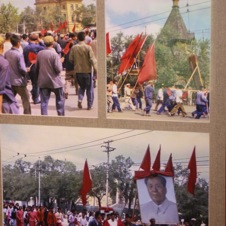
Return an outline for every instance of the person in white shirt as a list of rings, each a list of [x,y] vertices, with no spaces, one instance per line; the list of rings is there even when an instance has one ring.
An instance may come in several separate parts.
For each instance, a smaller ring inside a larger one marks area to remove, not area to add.
[[[88,222],[86,216],[86,210],[83,210],[82,213],[79,214],[78,222],[79,222],[81,226],[87,226],[88,224]]]
[[[187,114],[184,108],[183,103],[183,98],[182,100],[183,95],[183,91],[180,89],[179,88],[178,84],[176,87],[175,96],[176,105],[173,108],[169,113],[169,116],[174,116],[176,112],[178,112],[179,109],[182,113],[182,116],[185,117],[187,116]]]
[[[135,107],[132,102],[131,95],[131,91],[132,91],[130,87],[130,83],[128,83],[125,85],[124,92],[124,97],[125,97],[124,101],[122,105],[122,109],[124,110],[125,109],[129,109],[127,110],[131,109],[135,111],[136,108]]]
[[[57,226],[62,226],[63,220],[63,214],[60,207],[59,209],[58,207],[58,211],[55,213],[57,224]]]

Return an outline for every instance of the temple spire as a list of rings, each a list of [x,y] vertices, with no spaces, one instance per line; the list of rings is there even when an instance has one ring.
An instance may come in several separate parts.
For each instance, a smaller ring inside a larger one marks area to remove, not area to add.
[[[179,0],[173,0],[173,9],[175,7],[179,7]]]

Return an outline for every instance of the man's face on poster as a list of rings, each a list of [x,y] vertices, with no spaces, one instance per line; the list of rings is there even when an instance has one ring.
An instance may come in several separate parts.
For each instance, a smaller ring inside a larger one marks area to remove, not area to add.
[[[147,180],[146,184],[147,186],[148,192],[153,202],[154,202],[158,205],[159,205],[165,200],[165,196],[167,191],[165,186],[163,184],[160,177],[149,177]]]

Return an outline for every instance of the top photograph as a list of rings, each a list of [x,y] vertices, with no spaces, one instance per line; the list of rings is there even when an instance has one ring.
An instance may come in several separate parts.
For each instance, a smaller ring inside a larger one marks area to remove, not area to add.
[[[45,0],[28,0],[24,1],[4,0],[0,4],[0,9],[1,13],[0,20],[0,54],[1,85],[1,113],[23,115],[48,116],[67,116],[96,118],[98,113],[97,86],[97,65],[96,30],[96,1],[84,0],[67,1]]]
[[[142,3],[137,0],[124,0],[123,2],[118,0],[108,0],[106,3],[106,16],[105,20],[106,26],[107,100],[107,117],[112,119],[123,118],[153,120],[171,120],[176,121],[209,122],[210,110],[209,104],[210,90],[210,17],[211,1],[193,0],[161,0],[157,1],[151,0],[143,0]]]

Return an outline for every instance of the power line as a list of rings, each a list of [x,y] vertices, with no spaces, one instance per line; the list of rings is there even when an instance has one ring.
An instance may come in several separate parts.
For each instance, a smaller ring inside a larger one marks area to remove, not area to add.
[[[122,29],[127,29],[132,27],[137,26],[148,24],[154,22],[164,20],[165,20],[169,17],[163,17],[165,18],[160,18],[153,20],[152,20],[145,22],[140,23],[131,25],[130,26],[126,26],[121,28],[119,28],[112,30],[107,30],[110,32],[120,31]],[[210,9],[210,7],[206,7],[202,8],[193,10],[190,10],[189,13],[190,13],[202,10]],[[141,19],[133,20],[132,22],[136,22],[142,20],[143,20],[143,18]],[[127,22],[128,23],[124,23],[123,25],[127,24],[131,24],[131,22]],[[187,11],[185,12],[181,12],[181,14],[186,14],[187,12]],[[115,27],[122,26],[120,25],[115,25],[117,26],[113,26]],[[149,18],[154,16],[149,16],[151,17],[146,17]],[[159,15],[161,15],[160,13]]]

